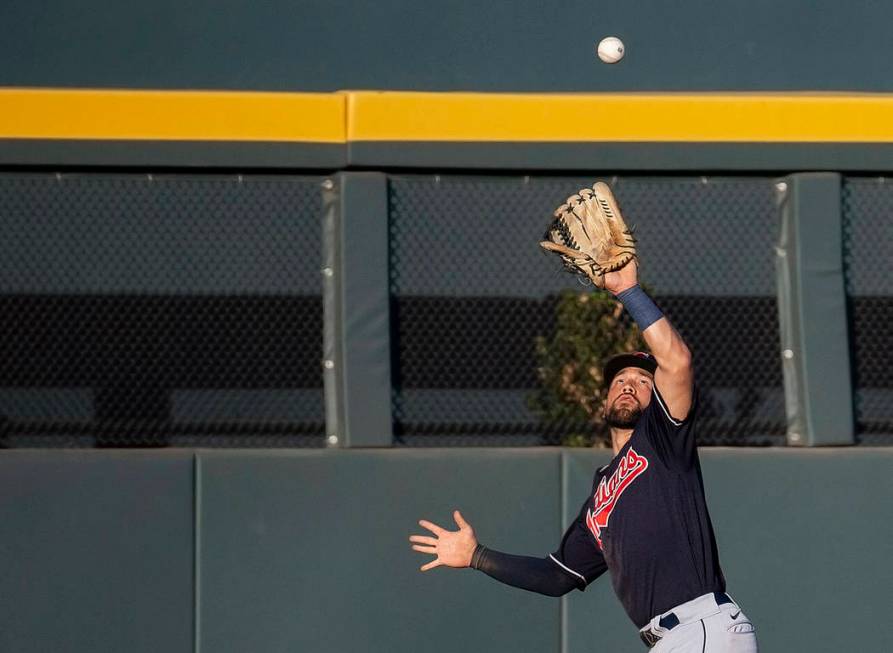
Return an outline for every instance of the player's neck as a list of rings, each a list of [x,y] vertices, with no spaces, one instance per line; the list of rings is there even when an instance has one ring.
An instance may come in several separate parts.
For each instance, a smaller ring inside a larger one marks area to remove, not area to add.
[[[611,428],[611,437],[613,453],[616,456],[622,448],[629,440],[633,433],[633,429],[623,429]]]

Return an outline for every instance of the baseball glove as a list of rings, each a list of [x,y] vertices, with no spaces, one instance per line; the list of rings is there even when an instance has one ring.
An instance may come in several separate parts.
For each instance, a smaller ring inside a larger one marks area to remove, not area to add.
[[[636,240],[624,221],[618,206],[609,187],[601,182],[596,182],[591,189],[585,188],[569,198],[555,210],[553,219],[544,235],[544,240],[540,243],[543,248],[559,255],[568,271],[588,278],[599,288],[604,288],[604,275],[622,268],[636,258]]]

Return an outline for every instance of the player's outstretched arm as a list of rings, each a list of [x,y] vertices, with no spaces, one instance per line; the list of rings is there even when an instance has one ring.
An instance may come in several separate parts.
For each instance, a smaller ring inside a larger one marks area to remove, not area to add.
[[[559,568],[551,559],[512,555],[488,549],[478,543],[471,526],[465,520],[457,509],[453,514],[459,531],[449,531],[427,520],[420,520],[419,524],[431,532],[434,536],[413,535],[408,539],[413,543],[412,550],[434,555],[435,559],[419,568],[423,572],[441,566],[458,568],[472,567],[505,584],[550,596],[562,596],[577,586],[573,578]]]
[[[654,382],[673,417],[680,420],[687,416],[692,403],[693,381],[693,370],[690,350],[670,322],[651,301],[638,284],[637,265],[634,261],[619,270],[605,275],[605,288],[623,302],[628,311],[640,326],[643,336],[657,363]]]
[[[636,239],[623,218],[609,186],[598,181],[590,188],[582,189],[557,208],[540,244],[546,250],[558,254],[569,271],[588,277],[596,287],[607,289],[619,299],[639,326],[657,364],[654,381],[671,415],[678,419],[687,418],[691,406],[693,377],[689,350],[673,327],[638,284]]]

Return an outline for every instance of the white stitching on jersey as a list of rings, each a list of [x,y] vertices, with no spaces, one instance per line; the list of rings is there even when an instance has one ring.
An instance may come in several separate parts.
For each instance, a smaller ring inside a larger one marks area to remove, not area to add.
[[[671,416],[662,398],[656,388],[654,390],[654,395],[657,400],[659,405],[670,422],[675,426],[681,426],[683,422],[675,419]]]
[[[554,556],[550,554],[549,557],[564,570],[572,574],[581,579],[584,583],[588,585],[588,583],[585,578],[585,577],[571,569],[559,561]]]

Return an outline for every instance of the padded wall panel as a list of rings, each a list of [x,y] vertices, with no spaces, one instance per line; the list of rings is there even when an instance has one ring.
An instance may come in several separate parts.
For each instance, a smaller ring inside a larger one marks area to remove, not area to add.
[[[115,653],[187,653],[193,650],[193,457],[191,452],[11,451],[0,454],[0,642],[0,651],[21,653],[68,652]]]
[[[559,601],[501,585],[472,570],[437,569],[422,575],[417,569],[431,557],[411,551],[408,536],[423,530],[415,523],[421,517],[452,528],[451,509],[459,507],[482,541],[497,549],[542,556],[549,552],[560,535],[559,451],[445,451],[199,452],[200,532],[200,647],[202,653],[312,651],[319,653],[350,651],[477,651],[485,644],[488,651],[559,651]]]
[[[890,503],[893,492],[893,450],[881,448],[862,451],[836,448],[813,451],[704,450],[701,454],[708,500],[729,590],[757,625],[761,650],[823,652],[884,650],[893,638],[893,623],[889,618],[889,589],[893,584],[893,567],[889,563],[893,526]]]

